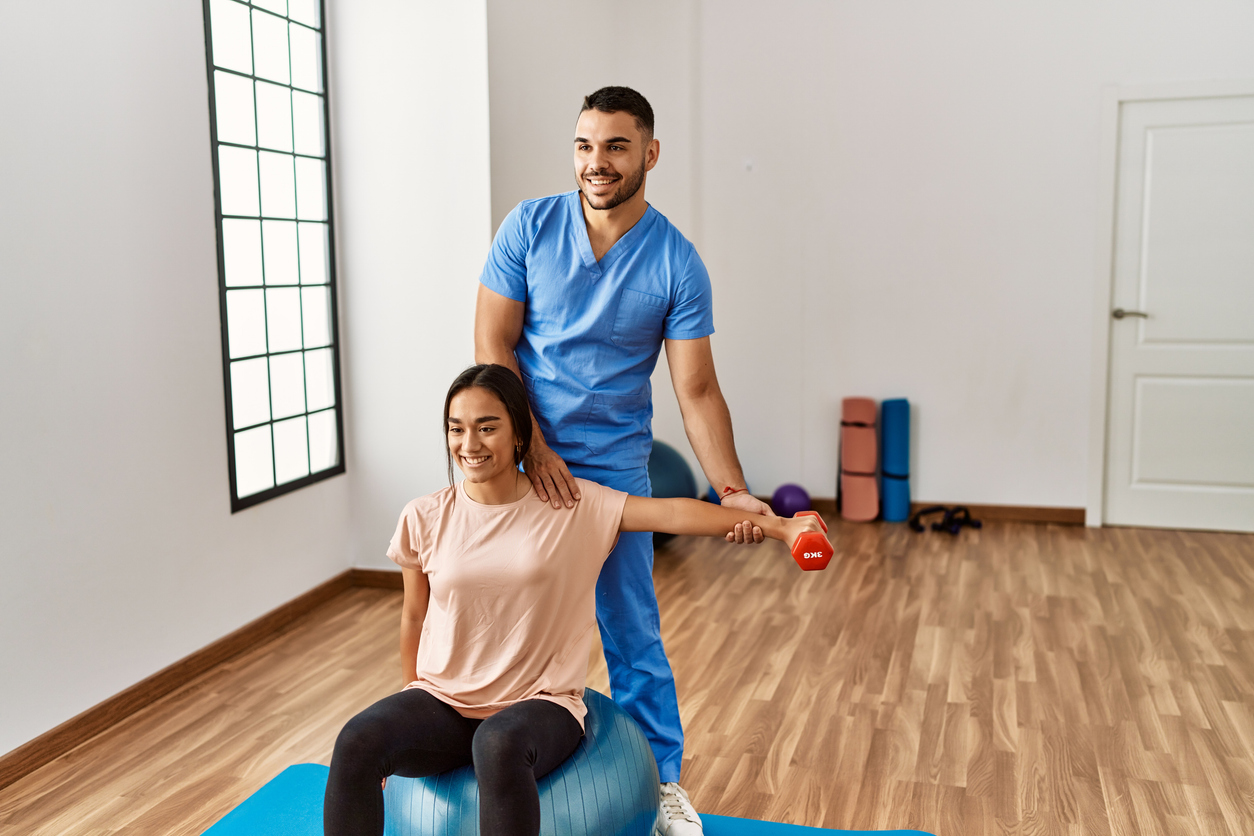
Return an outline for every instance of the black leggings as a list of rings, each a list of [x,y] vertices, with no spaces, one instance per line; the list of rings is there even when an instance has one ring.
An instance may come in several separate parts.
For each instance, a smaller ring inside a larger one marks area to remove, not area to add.
[[[536,780],[554,769],[573,753],[582,735],[579,723],[567,709],[546,700],[526,700],[483,720],[468,719],[428,693],[415,687],[386,697],[353,717],[341,731],[335,744],[324,802],[324,833],[328,836],[380,836],[384,830],[384,808],[381,782],[386,776],[425,777],[473,763],[480,794],[480,831],[483,836],[536,836],[540,831],[540,809]]]

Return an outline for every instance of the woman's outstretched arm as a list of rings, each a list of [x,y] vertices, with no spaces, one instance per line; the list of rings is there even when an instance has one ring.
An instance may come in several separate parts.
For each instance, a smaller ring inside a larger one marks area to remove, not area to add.
[[[743,511],[693,499],[681,498],[647,498],[628,495],[620,524],[620,531],[648,531],[680,534],[728,537],[738,523],[747,523],[760,528],[766,536],[791,545],[801,533],[808,531],[823,531],[822,526],[816,518],[809,515],[793,518],[786,518],[749,514]]]

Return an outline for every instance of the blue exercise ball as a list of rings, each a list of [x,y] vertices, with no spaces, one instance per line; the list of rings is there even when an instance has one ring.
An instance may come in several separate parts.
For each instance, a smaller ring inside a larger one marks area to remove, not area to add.
[[[674,448],[658,440],[654,440],[648,463],[648,473],[654,497],[673,498],[697,498],[697,485],[691,470],[683,456]],[[654,533],[654,546],[659,546],[672,538],[673,534],[663,533]]]
[[[585,720],[585,734],[576,750],[564,763],[538,781],[541,812],[541,832],[588,836],[652,836],[660,800],[660,783],[656,763],[646,737],[634,720],[608,697],[587,689],[583,698],[588,710]],[[478,788],[472,768],[468,766],[427,778],[389,777],[385,791],[385,836],[479,836]]]
[[[807,491],[802,487],[795,484],[787,483],[777,488],[773,495],[771,503],[772,508],[777,515],[783,517],[793,517],[797,512],[811,510],[811,499]]]

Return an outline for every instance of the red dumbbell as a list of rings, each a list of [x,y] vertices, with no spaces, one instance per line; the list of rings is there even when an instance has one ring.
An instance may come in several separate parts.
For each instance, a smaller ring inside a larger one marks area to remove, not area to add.
[[[816,517],[822,527],[823,532],[810,531],[800,534],[792,545],[791,550],[792,555],[802,570],[808,571],[825,569],[834,555],[834,549],[825,535],[827,528],[820,515],[814,511],[800,511],[794,517],[809,515]]]

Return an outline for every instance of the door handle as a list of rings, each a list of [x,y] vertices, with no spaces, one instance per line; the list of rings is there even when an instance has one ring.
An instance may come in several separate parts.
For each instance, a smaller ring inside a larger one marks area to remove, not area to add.
[[[1116,319],[1122,319],[1126,317],[1133,317],[1148,318],[1149,314],[1145,312],[1128,310],[1117,308],[1112,311],[1112,317]]]

